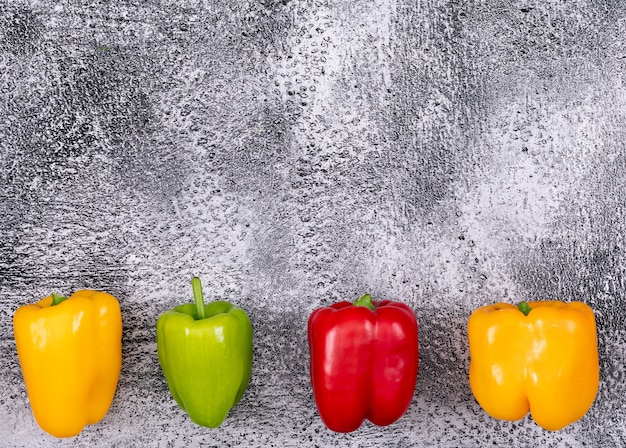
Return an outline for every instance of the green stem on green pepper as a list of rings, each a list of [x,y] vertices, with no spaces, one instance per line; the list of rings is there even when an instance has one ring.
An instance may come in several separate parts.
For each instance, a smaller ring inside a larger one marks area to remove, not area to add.
[[[375,307],[372,302],[372,296],[369,294],[365,294],[355,301],[354,304],[356,306],[360,306],[365,307],[373,311],[375,310]]]
[[[205,319],[205,314],[204,297],[203,295],[201,282],[198,277],[193,277],[192,282],[192,286],[195,304],[196,304],[197,319]]]
[[[530,305],[527,302],[523,301],[519,303],[517,307],[519,311],[520,311],[526,316],[529,314],[532,309]]]

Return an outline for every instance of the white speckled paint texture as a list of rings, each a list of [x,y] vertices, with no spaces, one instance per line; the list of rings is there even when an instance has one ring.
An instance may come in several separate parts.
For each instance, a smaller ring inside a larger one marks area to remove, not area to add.
[[[0,445],[11,447],[432,447],[626,447],[626,314],[623,308],[626,284],[626,89],[626,8],[620,2],[426,1],[179,1],[173,2],[91,2],[9,1],[0,3],[0,321]],[[520,300],[582,300],[596,311],[601,365],[601,389],[586,417],[557,433],[544,432],[528,417],[518,422],[497,421],[482,412],[468,386],[467,318],[475,307],[502,300],[516,302]],[[39,429],[32,417],[15,351],[11,319],[16,308],[53,292],[68,293],[81,288],[103,289],[119,297],[123,313],[123,367],[116,397],[106,418],[71,440],[55,440]],[[411,305],[420,324],[420,369],[412,406],[398,422],[382,429],[367,423],[352,434],[334,434],[323,427],[316,410],[308,378],[307,317],[314,308],[340,300],[353,300],[365,292]],[[254,369],[249,389],[220,429],[195,426],[171,398],[156,357],[155,324],[160,312],[191,299],[190,276],[201,276],[208,299],[227,299],[248,310],[255,332]]]

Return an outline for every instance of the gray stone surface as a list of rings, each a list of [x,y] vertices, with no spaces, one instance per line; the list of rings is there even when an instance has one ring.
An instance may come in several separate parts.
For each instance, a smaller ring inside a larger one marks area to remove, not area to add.
[[[200,446],[297,447],[626,446],[625,220],[626,216],[626,3],[615,1],[312,1],[143,1],[0,1],[0,350],[0,444],[13,447],[191,447]],[[468,385],[467,317],[475,307],[501,300],[515,302],[522,299],[583,300],[596,310],[602,381],[595,404],[583,419],[554,434],[542,430],[529,418],[516,422],[501,422],[488,417],[475,402]],[[11,319],[16,308],[55,291],[65,293],[82,288],[103,289],[119,297],[123,311],[123,369],[115,399],[105,419],[71,440],[56,440],[41,431],[32,418],[15,351]],[[420,370],[413,403],[404,418],[384,429],[367,424],[353,434],[341,435],[328,431],[318,418],[308,381],[307,316],[314,308],[340,300],[352,300],[364,292],[408,303],[416,312],[420,327]],[[195,426],[171,399],[156,357],[154,324],[160,312],[192,298],[189,281],[193,273],[203,279],[206,296],[230,300],[248,310],[255,330],[255,361],[249,390],[221,428],[212,430]]]

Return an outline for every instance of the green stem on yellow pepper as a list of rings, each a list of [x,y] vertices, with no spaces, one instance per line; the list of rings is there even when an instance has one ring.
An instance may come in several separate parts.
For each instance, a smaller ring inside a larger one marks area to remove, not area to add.
[[[51,294],[52,300],[52,304],[50,305],[54,306],[59,304],[68,298],[68,297],[59,294],[53,293]]]
[[[355,301],[354,304],[356,306],[360,306],[365,307],[373,311],[375,310],[375,308],[372,302],[372,296],[369,294],[365,294]]]
[[[195,304],[196,304],[197,319],[203,319],[206,317],[205,314],[204,297],[203,295],[201,282],[198,277],[193,277],[192,282],[192,286]]]
[[[524,301],[523,301],[519,303],[517,307],[519,311],[520,311],[526,316],[529,314],[532,309],[528,303]]]

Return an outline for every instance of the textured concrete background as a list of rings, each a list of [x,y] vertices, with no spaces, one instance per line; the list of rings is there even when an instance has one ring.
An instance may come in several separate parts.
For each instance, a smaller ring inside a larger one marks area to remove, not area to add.
[[[626,3],[618,1],[390,1],[104,1],[87,2],[47,1],[0,1],[0,380],[0,446],[297,447],[626,446],[625,220],[626,216]],[[582,420],[557,433],[544,432],[528,418],[514,423],[492,420],[474,401],[467,382],[466,320],[475,307],[502,300],[516,302],[522,299],[582,300],[597,311],[602,380],[595,404]],[[11,319],[16,308],[54,291],[66,294],[80,288],[103,289],[119,297],[124,315],[123,366],[117,394],[106,418],[71,440],[54,440],[34,424],[16,355]],[[305,321],[313,309],[340,299],[352,300],[364,292],[409,303],[420,323],[420,370],[413,403],[404,418],[382,429],[366,424],[355,433],[340,435],[328,431],[318,418],[309,384]],[[191,299],[191,274],[201,276],[207,297],[230,300],[248,310],[255,330],[255,361],[249,390],[220,429],[196,427],[171,399],[157,361],[154,326],[160,312]]]

